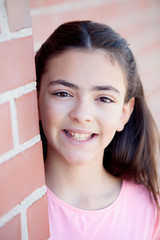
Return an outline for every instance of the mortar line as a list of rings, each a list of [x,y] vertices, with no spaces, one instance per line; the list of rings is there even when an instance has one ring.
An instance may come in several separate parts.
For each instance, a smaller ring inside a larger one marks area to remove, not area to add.
[[[93,7],[100,6],[106,3],[106,0],[90,0],[86,1],[81,1],[77,2],[73,1],[65,3],[65,2],[60,4],[56,3],[58,4],[42,7],[38,7],[34,9],[31,9],[30,14],[31,12],[31,17],[43,16],[44,15],[49,14],[56,13],[64,11],[77,10],[85,9],[89,7]],[[116,0],[108,0],[107,3],[112,3],[116,2]],[[128,0],[119,0],[122,2],[126,2]]]
[[[35,90],[36,90],[36,81],[34,81],[32,82],[27,84],[16,88],[14,89],[9,90],[0,94],[0,104],[2,104],[8,101],[10,101],[11,98],[16,98],[14,99],[21,97],[21,96],[29,93]]]
[[[14,148],[18,148],[19,146],[19,140],[18,127],[17,112],[15,101],[16,100],[12,99],[10,101],[10,105],[11,119],[12,129],[12,133]]]
[[[9,151],[0,156],[0,165],[10,160],[14,157],[33,146],[38,143],[41,139],[39,134],[36,136],[24,143]]]
[[[30,27],[22,29],[12,32],[10,31],[8,22],[8,18],[6,10],[5,2],[6,1],[2,0],[0,2],[0,16],[1,28],[2,32],[0,34],[0,42],[8,41],[11,40],[20,38],[30,36],[32,36],[32,28]]]
[[[22,214],[22,215],[25,214],[24,210],[26,210],[34,203],[42,198],[46,193],[46,187],[44,184],[42,187],[38,188],[28,196],[22,201],[14,207],[11,209],[6,213],[0,217],[0,228],[4,226],[4,225],[10,221],[19,214],[23,213]]]
[[[29,239],[28,234],[28,230],[27,215],[27,209],[22,209],[21,212],[21,239],[24,240],[28,240]]]

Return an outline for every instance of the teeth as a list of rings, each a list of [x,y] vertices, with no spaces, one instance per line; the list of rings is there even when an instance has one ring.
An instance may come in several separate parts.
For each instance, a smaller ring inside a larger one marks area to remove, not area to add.
[[[91,138],[92,134],[83,134],[85,133],[82,134],[76,133],[69,131],[65,131],[69,137],[70,137],[78,141],[83,141],[87,140]]]

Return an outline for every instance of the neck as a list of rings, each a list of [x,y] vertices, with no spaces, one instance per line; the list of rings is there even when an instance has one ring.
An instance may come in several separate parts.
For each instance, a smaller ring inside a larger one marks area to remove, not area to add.
[[[64,201],[72,205],[82,208],[90,209],[91,208],[98,208],[105,207],[107,202],[106,198],[109,196],[109,201],[112,201],[112,198],[115,197],[115,193],[120,187],[120,181],[111,175],[104,169],[103,164],[103,156],[97,156],[98,159],[92,159],[94,160],[84,164],[73,164],[69,163],[63,159],[58,158],[54,152],[54,158],[52,154],[48,154],[45,164],[46,178],[46,184],[55,195]],[[106,202],[100,201],[96,201],[100,203],[96,205],[91,201],[95,202],[95,199],[100,198],[104,196]]]

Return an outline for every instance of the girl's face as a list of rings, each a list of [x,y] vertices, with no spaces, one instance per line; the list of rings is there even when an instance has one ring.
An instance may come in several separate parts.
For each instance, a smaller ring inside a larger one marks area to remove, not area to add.
[[[84,50],[69,50],[50,60],[47,66],[47,70],[42,77],[39,98],[40,119],[41,119],[44,132],[48,141],[48,147],[53,154],[53,156],[69,163],[82,164],[92,160],[102,160],[104,150],[111,141],[116,131],[121,131],[128,120],[134,104],[130,101],[128,104],[124,104],[125,93],[126,91],[125,77],[123,71],[117,63],[112,64],[106,53],[101,50],[86,51]]]

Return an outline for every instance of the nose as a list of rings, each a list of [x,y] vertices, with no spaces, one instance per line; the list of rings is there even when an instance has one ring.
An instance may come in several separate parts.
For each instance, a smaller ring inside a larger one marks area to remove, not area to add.
[[[90,103],[86,101],[82,101],[77,103],[76,103],[72,110],[70,112],[70,116],[72,120],[77,122],[78,123],[83,123],[92,121],[94,119],[94,115],[92,109],[91,104],[88,104]]]

